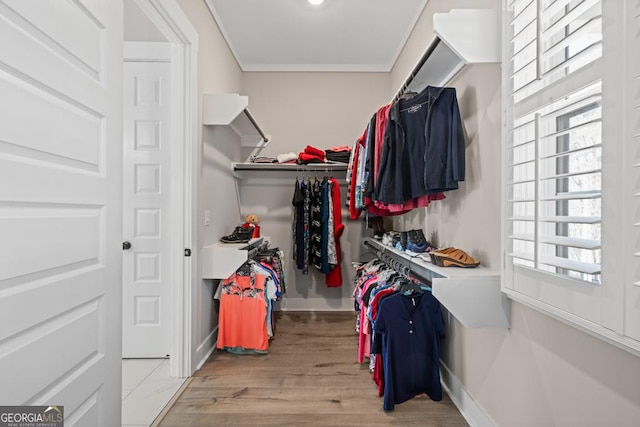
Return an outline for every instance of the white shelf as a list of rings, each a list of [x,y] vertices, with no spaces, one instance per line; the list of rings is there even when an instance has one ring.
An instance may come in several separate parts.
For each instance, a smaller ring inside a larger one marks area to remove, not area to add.
[[[481,266],[475,268],[439,267],[418,257],[412,257],[371,238],[366,238],[364,244],[372,248],[384,257],[389,257],[404,267],[408,268],[421,278],[431,281],[433,294],[447,310],[465,326],[471,328],[509,328],[510,320],[510,300],[500,290],[500,276],[497,272]]]
[[[465,65],[480,63],[496,63],[501,62],[500,42],[500,22],[497,10],[485,9],[453,9],[446,13],[437,13],[433,15],[434,32],[436,36],[423,57],[404,86],[410,91],[419,92],[428,86],[444,87]]]
[[[497,10],[487,9],[453,9],[447,13],[437,13],[433,15],[434,32],[465,64],[482,63],[493,63],[501,61],[500,40],[500,22]]]
[[[348,166],[346,163],[312,163],[307,165],[270,163],[234,163],[233,166],[234,171],[249,171],[253,170],[264,171],[288,171],[292,172],[307,171],[324,171],[328,172],[341,171],[346,171]]]
[[[247,261],[249,252],[253,248],[259,246],[265,238],[252,239],[247,243],[242,243],[234,244],[218,243],[203,247],[202,251],[203,279],[224,279],[229,277],[240,267]]]
[[[237,94],[204,94],[202,112],[203,125],[219,125],[230,126],[233,131],[240,136],[241,144],[242,147],[263,148],[267,146],[270,140],[269,136],[264,134],[253,118],[248,109],[248,97]]]

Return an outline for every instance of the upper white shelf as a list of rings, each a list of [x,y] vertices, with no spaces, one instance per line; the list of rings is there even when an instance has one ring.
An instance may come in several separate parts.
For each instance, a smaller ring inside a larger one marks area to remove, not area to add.
[[[434,32],[448,47],[466,63],[489,63],[500,62],[501,58],[500,45],[500,22],[497,10],[487,9],[453,9],[447,13],[436,13],[433,17]]]
[[[466,64],[485,63],[496,63],[501,61],[500,42],[500,22],[497,10],[487,9],[453,9],[449,12],[433,14],[433,21],[435,38],[401,89],[419,92],[428,86],[444,87]]]
[[[465,326],[471,328],[509,328],[510,320],[510,300],[501,292],[500,283],[500,276],[497,272],[481,266],[475,268],[439,267],[418,257],[412,257],[391,247],[386,246],[374,239],[366,238],[364,244],[377,251],[378,256],[383,258],[387,257],[393,260],[398,264],[409,269],[422,278],[431,281],[432,293],[447,310]]]
[[[268,171],[289,171],[293,172],[304,171],[315,171],[322,172],[320,171],[333,172],[346,171],[349,166],[345,163],[311,163],[306,165],[302,165],[285,163],[281,164],[277,163],[234,163],[233,165],[234,171],[247,171],[251,170]]]
[[[248,97],[237,94],[204,94],[202,111],[203,125],[228,125],[241,137],[241,146],[246,147],[257,147],[264,148],[268,143],[270,138],[265,134],[257,123],[248,109]]]

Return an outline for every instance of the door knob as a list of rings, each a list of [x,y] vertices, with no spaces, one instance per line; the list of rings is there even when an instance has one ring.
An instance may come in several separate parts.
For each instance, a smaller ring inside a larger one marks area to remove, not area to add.
[[[122,245],[124,251],[125,250],[129,250],[131,247],[131,243],[128,241],[124,241]]]

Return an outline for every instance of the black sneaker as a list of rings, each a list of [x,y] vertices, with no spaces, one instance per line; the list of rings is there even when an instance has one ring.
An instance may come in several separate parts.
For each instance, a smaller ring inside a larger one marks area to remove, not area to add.
[[[421,253],[429,250],[430,246],[429,242],[426,239],[422,230],[418,229],[416,230],[410,230],[408,233],[408,237],[407,250],[414,253]]]
[[[249,227],[250,228],[244,228],[239,226],[235,228],[232,234],[223,237],[219,240],[224,243],[247,243],[252,238],[253,232],[253,228]]]
[[[420,229],[416,229],[414,230],[410,230],[408,233],[408,241],[409,243],[418,244],[425,244],[429,247],[429,243],[426,239],[422,230]]]

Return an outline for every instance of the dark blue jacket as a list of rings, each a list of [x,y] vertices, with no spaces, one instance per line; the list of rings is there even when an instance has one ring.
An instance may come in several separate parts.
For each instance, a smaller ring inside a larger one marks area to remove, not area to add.
[[[459,181],[464,181],[465,173],[465,146],[463,129],[455,89],[429,86],[410,100],[400,100],[391,107],[383,144],[378,175],[373,199],[389,204],[401,204],[407,200],[434,193],[457,189]]]

